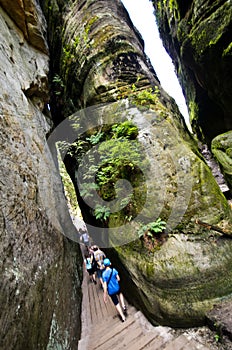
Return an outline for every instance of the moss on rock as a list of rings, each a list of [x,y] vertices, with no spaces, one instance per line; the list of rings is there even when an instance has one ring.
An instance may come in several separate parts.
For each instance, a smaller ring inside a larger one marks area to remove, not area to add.
[[[215,157],[219,164],[230,189],[232,189],[232,132],[230,131],[228,132],[218,136],[212,140],[212,151]]]

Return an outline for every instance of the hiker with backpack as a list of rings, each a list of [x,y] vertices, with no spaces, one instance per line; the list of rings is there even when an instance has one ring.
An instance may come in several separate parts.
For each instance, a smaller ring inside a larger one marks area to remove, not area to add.
[[[107,301],[107,294],[109,295],[113,302],[120,317],[122,322],[125,322],[127,313],[127,309],[125,304],[123,295],[120,289],[120,283],[119,285],[120,278],[118,272],[115,268],[111,268],[111,263],[109,259],[105,258],[103,264],[104,262],[105,269],[102,274],[103,284],[104,295],[103,297],[105,304]]]
[[[84,262],[86,269],[87,273],[88,272],[90,279],[90,281],[94,283],[95,284],[97,284],[96,277],[95,278],[95,273],[92,263],[91,255],[90,253],[86,253],[85,255]]]
[[[94,249],[93,251],[94,246],[90,246],[89,248],[89,252],[91,260],[92,268],[94,273],[97,272],[97,263],[94,256]]]
[[[80,239],[84,244],[87,251],[90,244],[90,238],[87,232],[81,232],[81,236]]]
[[[106,256],[105,254],[98,246],[94,245],[93,248],[94,254],[94,258],[96,262],[97,270],[97,277],[99,278],[102,289],[103,289],[103,286],[102,273],[105,268],[104,263],[103,263]]]

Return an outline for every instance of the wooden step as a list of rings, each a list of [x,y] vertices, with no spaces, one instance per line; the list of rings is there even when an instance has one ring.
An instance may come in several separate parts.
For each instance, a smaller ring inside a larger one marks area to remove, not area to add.
[[[204,345],[199,341],[184,333],[175,337],[173,330],[169,327],[164,327],[160,326],[154,327],[141,312],[128,304],[128,316],[123,324],[119,318],[117,311],[110,298],[108,298],[108,302],[105,304],[103,298],[103,292],[99,285],[99,280],[97,285],[90,283],[85,274],[82,287],[83,293],[82,316],[82,337],[78,343],[78,350],[167,350],[210,350],[210,346],[208,347]]]
[[[120,333],[114,334],[114,330],[112,330],[111,334],[108,334],[109,338],[104,342],[105,343],[100,345],[97,349],[105,350],[112,349],[118,349],[121,347],[125,349],[127,346],[129,339],[131,339],[137,337],[140,333],[141,335],[141,330],[139,330],[139,325],[134,322],[130,326],[125,328],[120,331]]]
[[[149,333],[143,333],[143,334],[137,342],[132,346],[128,346],[127,350],[139,350],[146,349],[152,341],[154,341],[157,336],[157,335],[152,332],[147,332]]]
[[[115,326],[110,328],[110,331],[108,328],[108,332],[105,332],[101,327],[101,331],[97,331],[94,337],[91,336],[91,340],[92,340],[94,345],[93,346],[91,349],[92,350],[100,348],[105,342],[119,334],[125,329],[126,331],[133,323],[134,325],[135,321],[132,317],[130,320],[128,318],[124,323],[122,322],[115,324]]]
[[[163,337],[158,335],[159,336],[156,336],[153,340],[153,341],[148,344],[147,345],[144,349],[149,350],[147,349],[154,350],[158,350],[163,349],[163,348],[169,341],[173,341],[169,338],[169,340],[167,337]]]
[[[143,336],[143,331],[142,331],[140,326],[136,323],[136,327],[134,331],[133,332],[129,332],[123,340],[121,344],[118,346],[117,350],[126,350],[130,347],[134,348],[136,343],[137,343],[139,339]]]
[[[110,316],[104,320],[103,320],[97,324],[93,325],[93,329],[91,334],[93,339],[100,336],[98,335],[101,334],[109,332],[116,326],[118,325],[122,325],[122,321],[120,319],[118,315],[115,310],[115,312],[114,315]],[[133,317],[130,316],[126,318],[125,324],[126,324],[128,320],[133,320]]]

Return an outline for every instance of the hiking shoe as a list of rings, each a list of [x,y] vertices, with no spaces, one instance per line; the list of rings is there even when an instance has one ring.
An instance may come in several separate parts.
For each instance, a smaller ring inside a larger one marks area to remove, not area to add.
[[[116,317],[118,317],[118,318],[123,324],[126,320],[126,317],[122,318],[122,316],[118,314]]]
[[[123,308],[123,312],[126,317],[127,314],[127,307],[125,305]]]

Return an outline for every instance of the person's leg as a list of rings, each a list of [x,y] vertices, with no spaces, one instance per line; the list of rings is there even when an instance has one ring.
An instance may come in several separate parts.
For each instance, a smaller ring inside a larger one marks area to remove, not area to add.
[[[119,296],[120,302],[122,306],[123,310],[124,309],[126,308],[124,300],[124,297],[122,293],[120,291]]]
[[[126,320],[125,315],[124,315],[117,296],[118,295],[114,294],[109,296],[111,297],[111,298],[115,306],[117,311],[121,318],[122,322],[124,322]]]
[[[95,273],[93,269],[91,269],[91,277],[94,284],[98,283],[96,281]]]
[[[98,277],[100,281],[100,285],[103,290],[103,285],[102,274],[102,270],[98,269],[97,270],[97,277]]]
[[[119,295],[120,302],[123,310],[124,315],[127,315],[127,307],[126,307],[123,294],[120,292]]]
[[[120,316],[122,321],[124,322],[125,320],[126,319],[121,307],[119,301],[117,305],[115,305],[115,306]]]
[[[99,278],[101,285],[101,286],[103,290],[103,285],[102,272],[104,271],[100,270],[98,271],[100,271],[99,275],[100,277]]]
[[[93,282],[91,274],[91,270],[87,270],[89,277],[90,282]]]

